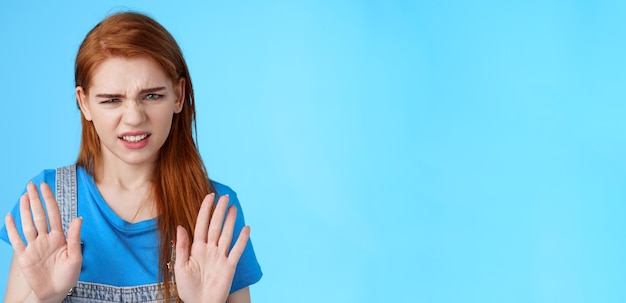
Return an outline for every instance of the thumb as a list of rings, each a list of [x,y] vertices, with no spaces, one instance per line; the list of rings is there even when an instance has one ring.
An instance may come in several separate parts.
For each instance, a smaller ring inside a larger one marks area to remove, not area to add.
[[[176,249],[176,257],[175,268],[186,264],[189,258],[189,238],[187,232],[185,228],[179,225],[177,226]]]

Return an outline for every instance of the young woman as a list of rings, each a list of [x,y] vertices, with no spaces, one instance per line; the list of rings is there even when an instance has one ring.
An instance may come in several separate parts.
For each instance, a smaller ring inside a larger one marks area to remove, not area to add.
[[[45,170],[29,182],[25,192],[11,214],[7,215],[0,237],[11,244],[14,250],[4,302],[171,302],[181,300],[185,302],[251,302],[248,286],[258,281],[262,274],[249,239],[250,229],[245,224],[236,193],[226,186],[209,179],[193,138],[195,123],[195,109],[192,83],[186,63],[176,42],[166,29],[149,17],[136,13],[120,13],[108,17],[89,32],[79,48],[75,65],[76,99],[82,115],[82,138],[77,164],[53,170]]]

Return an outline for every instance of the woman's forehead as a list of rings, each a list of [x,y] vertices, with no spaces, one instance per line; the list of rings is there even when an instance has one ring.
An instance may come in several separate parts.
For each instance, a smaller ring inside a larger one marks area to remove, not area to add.
[[[106,59],[95,68],[91,81],[91,90],[107,90],[126,91],[141,90],[146,88],[159,87],[171,87],[172,81],[160,65],[152,58],[145,56],[137,56],[133,57],[111,57]]]

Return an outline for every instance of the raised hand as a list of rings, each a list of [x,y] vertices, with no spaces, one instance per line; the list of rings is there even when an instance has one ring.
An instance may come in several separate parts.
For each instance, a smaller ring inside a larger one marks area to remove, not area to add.
[[[243,228],[234,246],[230,248],[235,224],[237,208],[231,205],[224,220],[229,197],[227,195],[220,197],[216,206],[209,224],[210,213],[214,203],[215,195],[211,194],[206,196],[201,206],[195,228],[193,243],[189,250],[189,238],[186,230],[178,225],[177,232],[175,275],[177,288],[179,297],[186,303],[195,302],[217,302],[224,303],[228,297],[237,264],[248,241],[250,230],[248,226]]]
[[[47,302],[60,302],[67,294],[70,288],[76,285],[82,264],[82,257],[80,241],[81,218],[77,218],[70,224],[67,241],[63,231],[58,205],[50,187],[45,183],[40,184],[48,215],[48,220],[41,202],[37,188],[34,184],[30,183],[27,186],[27,193],[20,198],[20,208],[22,228],[27,244],[23,242],[17,230],[12,214],[6,215],[5,222],[9,238],[24,278],[38,301]]]

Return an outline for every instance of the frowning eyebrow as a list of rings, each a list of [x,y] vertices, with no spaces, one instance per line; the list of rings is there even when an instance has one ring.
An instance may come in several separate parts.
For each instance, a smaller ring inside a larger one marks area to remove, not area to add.
[[[138,93],[141,95],[145,94],[158,92],[166,89],[166,87],[155,87],[153,88],[149,88],[143,89]],[[101,98],[122,98],[126,96],[123,94],[112,94],[102,93],[100,94],[96,94],[96,97]]]

